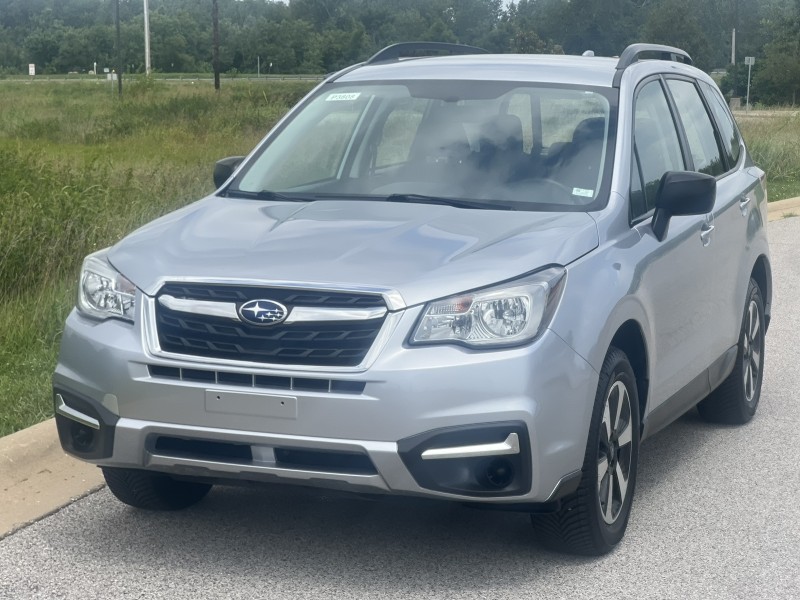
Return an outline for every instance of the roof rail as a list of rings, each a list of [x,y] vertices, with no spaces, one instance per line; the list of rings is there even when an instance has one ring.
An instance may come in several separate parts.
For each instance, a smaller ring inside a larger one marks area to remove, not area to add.
[[[613,83],[613,87],[619,87],[623,72],[630,66],[638,61],[642,60],[642,55],[655,54],[655,59],[677,62],[689,65],[694,64],[688,53],[678,48],[664,45],[640,43],[636,43],[628,46],[619,58],[616,68],[616,72]]]
[[[413,57],[418,53],[423,51],[434,52],[446,52],[452,55],[485,54],[489,52],[484,49],[472,46],[458,44],[437,42],[404,42],[391,45],[381,50],[366,61],[363,65],[368,65],[399,60],[403,57]]]

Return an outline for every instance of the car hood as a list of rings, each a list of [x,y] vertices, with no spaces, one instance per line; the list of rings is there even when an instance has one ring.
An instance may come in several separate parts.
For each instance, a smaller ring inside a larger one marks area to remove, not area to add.
[[[428,204],[404,204],[375,201],[319,201],[300,204],[221,198],[212,196],[161,218],[132,233],[109,251],[109,262],[148,295],[154,295],[164,281],[202,279],[296,282],[347,287],[379,286],[399,292],[407,306],[508,280],[550,264],[566,265],[598,246],[597,224],[586,212],[561,213],[475,210]]]

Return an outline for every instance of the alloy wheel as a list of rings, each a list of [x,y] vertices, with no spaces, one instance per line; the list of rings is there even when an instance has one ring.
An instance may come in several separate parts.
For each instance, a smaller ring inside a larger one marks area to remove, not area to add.
[[[743,341],[743,351],[742,355],[745,398],[748,403],[752,402],[755,396],[761,374],[761,364],[763,339],[761,335],[761,321],[758,306],[755,300],[751,300],[747,311]]]
[[[599,438],[597,463],[598,499],[602,518],[609,526],[617,520],[627,497],[631,466],[633,430],[629,392],[623,381],[617,380],[610,388],[605,400]]]

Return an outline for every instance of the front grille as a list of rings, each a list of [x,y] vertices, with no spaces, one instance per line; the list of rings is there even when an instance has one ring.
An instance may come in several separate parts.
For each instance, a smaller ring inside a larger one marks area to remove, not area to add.
[[[346,367],[359,365],[364,359],[383,325],[385,317],[359,321],[299,322],[261,327],[220,317],[194,314],[169,309],[156,301],[156,320],[159,342],[162,350],[171,353],[267,364]],[[281,303],[290,309],[294,307],[336,308],[365,308],[386,307],[382,297],[369,294],[218,285],[184,284],[165,284],[158,294],[183,299],[241,303],[258,299],[270,299]]]
[[[362,381],[339,380],[299,377],[271,376],[200,369],[191,369],[157,365],[148,365],[149,376],[160,379],[177,380],[196,383],[220,384],[251,388],[292,391],[334,393],[343,394],[359,394],[363,393],[367,383]]]

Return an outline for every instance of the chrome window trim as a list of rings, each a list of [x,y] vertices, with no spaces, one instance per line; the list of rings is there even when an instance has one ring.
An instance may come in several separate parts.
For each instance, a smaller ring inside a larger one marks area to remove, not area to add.
[[[156,299],[150,296],[142,295],[140,312],[145,353],[148,358],[160,358],[205,365],[229,366],[239,369],[243,368],[271,374],[277,370],[288,372],[343,373],[353,373],[366,371],[376,360],[396,328],[403,315],[402,311],[388,313],[380,330],[360,365],[346,367],[321,365],[296,365],[234,360],[166,352],[160,346],[158,338],[156,314]],[[186,279],[186,283],[199,281]],[[354,291],[338,288],[337,291]]]
[[[360,309],[301,307],[293,307],[283,323],[309,322],[349,321],[370,320],[384,317],[388,311],[384,308]],[[241,322],[236,303],[208,301],[176,298],[170,295],[162,295],[157,298],[158,303],[171,310],[199,315],[222,317]]]

